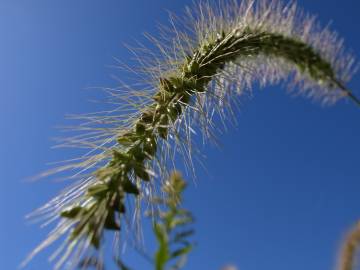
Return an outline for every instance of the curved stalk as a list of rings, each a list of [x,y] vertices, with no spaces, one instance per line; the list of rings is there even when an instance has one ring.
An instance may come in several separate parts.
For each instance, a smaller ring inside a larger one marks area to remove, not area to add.
[[[83,186],[85,190],[63,204],[66,208],[60,207],[59,213],[67,227],[62,229],[62,234],[71,230],[67,242],[86,241],[84,245],[99,248],[106,230],[120,231],[121,223],[126,211],[125,198],[130,195],[138,197],[143,193],[142,184],[150,181],[153,178],[151,164],[159,156],[159,146],[168,143],[170,137],[178,137],[177,128],[190,108],[202,112],[203,100],[214,94],[218,94],[220,100],[224,98],[223,87],[242,86],[247,75],[240,75],[246,71],[247,63],[253,62],[271,75],[265,74],[271,84],[289,76],[295,77],[294,82],[307,84],[304,88],[314,88],[311,94],[333,101],[346,96],[360,106],[360,100],[345,87],[344,81],[348,79],[349,67],[330,58],[331,52],[324,52],[306,37],[294,34],[295,30],[284,30],[285,25],[290,19],[289,14],[296,17],[294,6],[285,6],[279,3],[271,5],[266,1],[259,1],[263,4],[255,7],[253,1],[244,1],[244,4],[237,6],[238,13],[229,10],[222,15],[216,16],[215,12],[207,6],[200,9],[202,15],[194,25],[198,36],[189,45],[183,44],[190,40],[181,41],[181,37],[190,37],[185,33],[181,34],[176,30],[175,45],[183,58],[175,61],[170,72],[162,72],[157,78],[156,91],[151,100],[141,111],[138,116],[126,130],[117,128],[116,143],[108,152],[112,152],[110,156],[102,157],[101,161],[107,160],[107,164],[95,171],[91,182]],[[220,93],[214,93],[213,86],[223,81]],[[251,75],[251,80],[265,80],[260,73],[255,77]],[[302,32],[306,34],[308,26],[304,24]],[[264,65],[275,65],[270,71]],[[203,15],[203,10],[207,10],[207,14]]]

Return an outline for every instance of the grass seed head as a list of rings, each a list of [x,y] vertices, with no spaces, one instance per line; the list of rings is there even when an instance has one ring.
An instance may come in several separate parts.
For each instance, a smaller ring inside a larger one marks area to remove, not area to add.
[[[212,117],[217,114],[224,123],[233,115],[232,108],[238,97],[250,93],[254,84],[263,87],[281,82],[305,96],[318,99],[325,103],[333,103],[345,96],[356,98],[344,87],[355,70],[353,57],[343,49],[343,42],[334,31],[319,26],[314,17],[305,13],[293,3],[286,4],[280,1],[264,0],[255,1],[245,0],[240,2],[230,1],[204,2],[186,10],[186,15],[182,20],[170,15],[170,28],[161,27],[158,38],[147,35],[156,48],[155,52],[143,46],[138,49],[131,49],[138,61],[138,68],[121,66],[139,79],[133,87],[121,82],[119,88],[103,90],[109,95],[109,103],[113,105],[112,110],[74,117],[84,122],[75,128],[81,133],[62,141],[62,146],[86,148],[90,151],[82,157],[50,172],[55,173],[70,170],[78,171],[74,176],[78,181],[33,214],[58,223],[47,239],[30,254],[29,258],[64,235],[69,236],[57,254],[61,254],[55,268],[60,268],[66,260],[71,267],[77,266],[71,260],[85,253],[91,247],[100,249],[105,229],[119,232],[122,228],[133,227],[128,215],[136,215],[132,220],[139,220],[141,200],[153,197],[159,188],[155,179],[166,179],[168,169],[178,154],[184,156],[185,165],[192,171],[194,154],[199,150],[192,143],[196,128],[201,129],[204,139],[213,138],[218,128]],[[137,203],[129,203],[133,198]]]

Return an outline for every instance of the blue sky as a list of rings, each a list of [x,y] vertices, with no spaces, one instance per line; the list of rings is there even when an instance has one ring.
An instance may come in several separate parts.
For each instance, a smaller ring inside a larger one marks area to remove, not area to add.
[[[207,172],[199,167],[197,185],[190,185],[186,195],[186,205],[193,210],[197,220],[195,224],[197,247],[190,257],[186,269],[218,269],[224,264],[233,263],[243,270],[268,269],[286,270],[315,269],[329,269],[334,267],[341,239],[346,231],[360,216],[359,190],[360,112],[353,104],[343,101],[332,107],[325,107],[300,97],[290,97],[278,86],[254,92],[254,99],[244,102],[237,116],[239,124],[221,136],[221,148],[205,146]],[[115,64],[114,57],[127,61],[132,57],[122,44],[143,41],[142,32],[149,32],[156,35],[156,23],[167,23],[167,9],[179,14],[190,1],[101,0],[55,1],[36,0],[30,1],[0,0],[0,124],[1,128],[0,137],[0,249],[1,269],[15,269],[30,250],[45,237],[46,229],[40,230],[37,225],[31,225],[23,217],[56,194],[64,184],[45,180],[31,184],[25,180],[48,168],[46,163],[73,157],[74,151],[49,149],[54,143],[51,138],[61,135],[55,126],[66,124],[64,114],[90,112],[101,105],[87,102],[97,94],[83,89],[96,86],[116,86],[112,75],[119,75],[118,71],[110,66]],[[356,55],[360,56],[360,39],[358,33],[360,2],[352,0],[298,0],[300,6],[317,15],[324,24],[331,20],[333,28],[339,31]],[[46,259],[49,253],[44,251],[26,269],[38,270],[51,269]],[[127,252],[128,263],[136,269],[150,269],[149,264]],[[360,95],[360,77],[357,73],[349,86]]]

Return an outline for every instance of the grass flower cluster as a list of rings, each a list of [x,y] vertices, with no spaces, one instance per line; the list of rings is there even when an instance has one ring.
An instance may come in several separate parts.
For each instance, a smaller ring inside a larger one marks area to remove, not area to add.
[[[156,236],[158,244],[158,248],[155,254],[155,259],[154,261],[156,270],[162,270],[167,269],[172,264],[170,269],[175,270],[181,269],[184,265],[187,258],[187,254],[193,249],[193,244],[189,241],[189,237],[195,232],[191,229],[187,229],[186,226],[192,223],[193,219],[192,215],[188,210],[181,208],[183,191],[187,186],[180,173],[175,171],[171,173],[168,181],[163,186],[162,190],[165,196],[156,198],[153,201],[155,205],[158,204],[164,209],[155,212],[154,232]]]
[[[360,222],[357,222],[357,223],[351,231],[346,235],[340,255],[339,260],[339,264],[338,269],[341,270],[350,270],[354,269],[358,262],[357,259],[357,253],[360,243]]]
[[[156,196],[159,183],[168,176],[169,165],[178,154],[182,154],[186,165],[191,169],[196,148],[191,142],[197,128],[201,131],[205,139],[212,138],[217,127],[212,118],[217,114],[225,123],[232,113],[232,107],[236,102],[237,97],[248,93],[255,84],[261,87],[281,83],[305,96],[317,99],[325,103],[333,103],[344,97],[360,105],[359,101],[345,86],[355,70],[355,60],[343,48],[343,41],[331,30],[319,26],[315,19],[298,8],[295,3],[285,4],[279,1],[263,0],[256,1],[244,0],[240,2],[228,0],[217,3],[204,3],[187,9],[185,18],[170,17],[171,28],[160,28],[159,38],[149,37],[157,48],[155,54],[145,48],[135,51],[140,65],[137,71],[145,83],[140,91],[124,84],[118,89],[107,89],[112,103],[117,104],[113,111],[79,116],[85,123],[79,127],[81,134],[63,141],[63,145],[88,148],[90,152],[83,157],[50,172],[55,173],[70,170],[78,170],[74,178],[81,178],[70,187],[34,213],[35,216],[46,217],[48,221],[58,221],[48,238],[33,251],[29,258],[65,235],[66,239],[52,258],[58,260],[54,267],[59,270],[65,263],[68,268],[75,267],[79,259],[91,248],[100,250],[105,231],[113,231],[118,234],[121,229],[136,222],[125,222],[141,216],[141,201]]]

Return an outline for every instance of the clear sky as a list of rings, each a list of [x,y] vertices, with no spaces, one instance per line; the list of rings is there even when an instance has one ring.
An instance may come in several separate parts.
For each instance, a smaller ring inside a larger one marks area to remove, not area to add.
[[[196,185],[191,184],[186,195],[186,205],[193,210],[197,220],[195,224],[197,247],[190,257],[186,269],[218,269],[227,262],[237,265],[240,270],[274,269],[279,270],[306,270],[334,269],[340,242],[345,231],[360,218],[359,180],[360,126],[360,110],[351,103],[343,101],[332,107],[325,107],[300,97],[290,97],[278,86],[254,92],[254,98],[244,102],[237,117],[239,124],[221,136],[221,148],[205,147],[207,173],[199,167]],[[48,181],[28,183],[26,179],[48,168],[45,163],[73,157],[74,151],[49,149],[54,143],[50,138],[62,135],[54,126],[66,124],[64,114],[90,112],[101,105],[87,102],[94,97],[93,91],[83,90],[94,86],[117,86],[111,75],[119,75],[118,71],[110,66],[116,64],[114,57],[127,61],[132,57],[122,44],[143,41],[142,32],[149,32],[156,35],[156,23],[167,23],[167,9],[179,14],[190,1],[144,0],[63,0],[59,1],[37,0],[0,0],[0,184],[0,269],[14,270],[29,251],[45,237],[46,229],[40,230],[37,225],[31,225],[23,217],[56,194],[64,184]],[[353,0],[299,0],[299,5],[317,15],[324,24],[333,19],[332,27],[339,31],[356,55],[360,57],[359,16],[360,2]],[[49,253],[44,251],[25,269],[38,270],[51,269],[46,259]],[[144,261],[129,252],[128,263],[136,269],[152,269]],[[350,87],[360,94],[360,73],[351,81]]]

